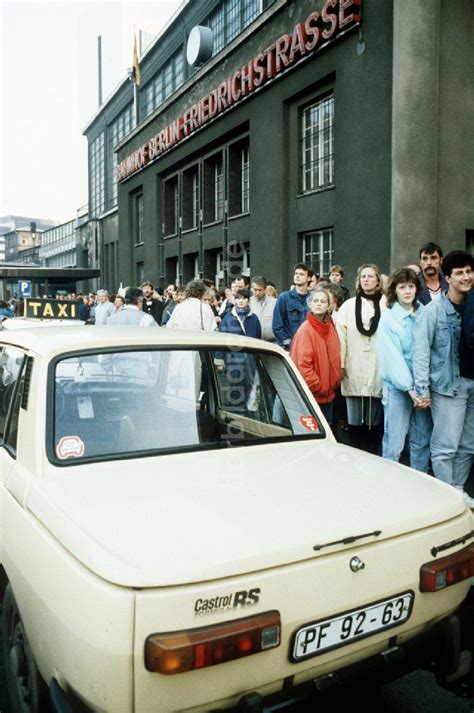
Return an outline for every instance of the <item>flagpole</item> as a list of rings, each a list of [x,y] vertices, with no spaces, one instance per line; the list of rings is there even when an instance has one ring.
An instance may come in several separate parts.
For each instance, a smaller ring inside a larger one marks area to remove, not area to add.
[[[134,126],[137,127],[139,120],[139,96],[138,89],[140,85],[141,81],[139,62],[139,53],[137,47],[137,43],[135,33],[134,36],[133,64],[132,68],[134,85],[133,100]]]
[[[100,34],[97,38],[98,58],[98,104],[101,108],[103,100],[102,87],[102,38]]]

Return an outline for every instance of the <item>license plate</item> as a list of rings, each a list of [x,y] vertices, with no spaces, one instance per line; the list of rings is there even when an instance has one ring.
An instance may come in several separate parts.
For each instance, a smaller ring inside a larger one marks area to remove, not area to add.
[[[292,649],[291,658],[293,662],[300,661],[348,644],[379,632],[399,625],[408,620],[411,614],[414,598],[413,592],[406,592],[391,598],[323,620],[306,625],[296,632]]]

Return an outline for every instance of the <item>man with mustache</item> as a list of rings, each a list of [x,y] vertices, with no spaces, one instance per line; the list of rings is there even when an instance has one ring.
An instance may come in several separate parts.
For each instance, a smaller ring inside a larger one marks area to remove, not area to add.
[[[448,286],[441,269],[443,253],[439,245],[432,242],[427,242],[420,250],[419,256],[422,274],[420,278],[422,289],[418,299],[422,304],[426,304],[440,297],[442,291],[445,291]]]

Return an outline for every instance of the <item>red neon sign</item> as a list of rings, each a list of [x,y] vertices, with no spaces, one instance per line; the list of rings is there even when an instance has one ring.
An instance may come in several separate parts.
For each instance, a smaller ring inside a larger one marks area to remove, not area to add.
[[[274,78],[307,54],[316,52],[360,22],[361,0],[326,0],[320,12],[311,12],[304,22],[300,22],[295,25],[291,34],[284,34],[189,108],[185,112],[119,163],[117,167],[117,178],[120,183],[174,147],[182,140],[237,103],[261,86]]]

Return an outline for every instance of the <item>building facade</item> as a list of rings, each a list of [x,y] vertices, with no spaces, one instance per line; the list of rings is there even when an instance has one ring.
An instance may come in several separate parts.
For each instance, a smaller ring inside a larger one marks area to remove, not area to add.
[[[419,246],[431,239],[446,249],[471,247],[474,224],[473,137],[473,102],[465,100],[474,67],[471,39],[474,28],[474,5],[468,0],[405,1],[401,0],[276,0],[270,3],[259,0],[191,1],[184,6],[141,61],[142,84],[135,92],[136,126],[132,84],[124,82],[86,128],[89,145],[90,207],[99,232],[100,262],[106,286],[112,289],[120,283],[137,285],[145,278],[160,284],[186,281],[199,274],[224,285],[237,274],[264,274],[284,289],[290,282],[292,265],[303,260],[323,275],[334,261],[344,266],[350,280],[360,262],[377,262],[384,272],[417,259]],[[196,67],[186,63],[186,42],[195,26],[212,29],[212,55]]]
[[[5,260],[8,262],[21,262],[25,260],[30,264],[39,264],[39,257],[40,235],[36,230],[26,229],[17,229],[9,232],[4,235],[5,243]]]
[[[29,264],[39,261],[39,253],[40,237],[43,232],[49,228],[58,224],[58,221],[46,219],[41,219],[19,216],[8,215],[0,217],[0,263],[7,261],[14,262],[25,261]]]
[[[45,231],[41,234],[41,244],[39,250],[39,257],[41,265],[48,267],[76,267],[77,262],[76,247],[76,220],[72,220]]]

